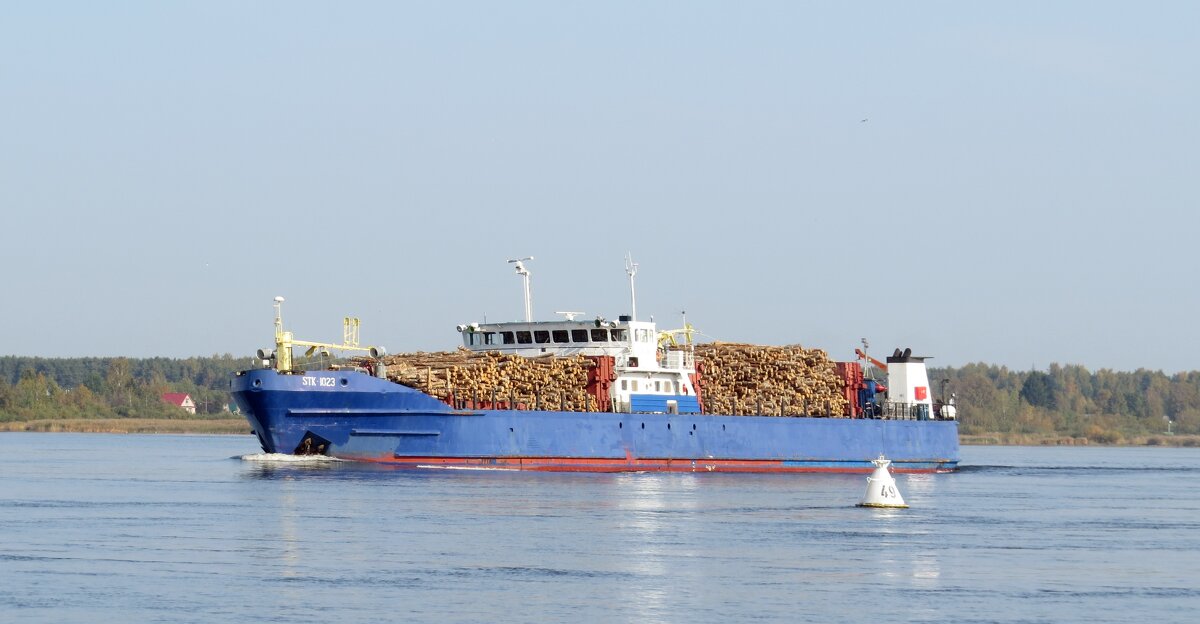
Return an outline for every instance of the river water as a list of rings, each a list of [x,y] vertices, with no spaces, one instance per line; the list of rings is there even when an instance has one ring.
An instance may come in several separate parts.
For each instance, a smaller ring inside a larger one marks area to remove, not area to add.
[[[914,622],[1195,622],[1200,614],[1200,449],[963,447],[963,470],[954,474],[897,476],[908,510],[868,510],[854,506],[865,490],[864,475],[562,474],[448,470],[402,471],[337,461],[286,462],[264,459],[251,436],[166,436],[0,433],[0,622],[490,621],[711,622],[723,621]]]

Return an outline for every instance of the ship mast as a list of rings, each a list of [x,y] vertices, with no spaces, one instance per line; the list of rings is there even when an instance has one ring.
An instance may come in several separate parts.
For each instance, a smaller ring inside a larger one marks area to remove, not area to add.
[[[285,300],[285,298],[281,296],[277,296],[274,298],[275,318],[274,324],[275,326],[275,334],[277,342],[283,338],[283,327],[281,315],[281,308],[282,304]]]
[[[511,264],[515,264],[515,272],[523,278],[524,303],[525,319],[526,322],[532,322],[531,292],[530,289],[530,273],[524,264],[525,261],[534,260],[534,256],[507,260]]]
[[[631,254],[627,252],[626,257],[626,271],[629,277],[631,296],[631,321],[637,321],[636,304],[635,276],[638,268],[638,264],[633,262]]]
[[[285,332],[283,328],[281,309],[285,298],[281,296],[274,297],[275,320],[275,335],[276,341],[275,358],[275,365],[277,370],[286,372],[291,370],[292,362],[292,336],[291,332]]]

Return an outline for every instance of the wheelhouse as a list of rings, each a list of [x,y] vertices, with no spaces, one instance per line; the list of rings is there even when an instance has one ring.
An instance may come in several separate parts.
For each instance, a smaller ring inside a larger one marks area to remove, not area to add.
[[[690,346],[672,345],[669,333],[657,331],[654,322],[636,321],[623,315],[618,321],[607,321],[601,317],[589,321],[573,320],[530,322],[473,323],[458,326],[466,349],[475,352],[496,352],[532,358],[581,356],[613,358],[613,369],[616,375],[611,387],[612,408],[617,411],[680,412],[700,411],[695,384],[695,358]]]

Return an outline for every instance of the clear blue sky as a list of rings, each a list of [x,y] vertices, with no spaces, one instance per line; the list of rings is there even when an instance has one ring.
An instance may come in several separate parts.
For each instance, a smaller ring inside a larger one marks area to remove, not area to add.
[[[271,298],[285,295],[285,321],[303,338],[338,341],[342,315],[361,316],[364,340],[396,351],[452,348],[455,323],[521,317],[520,281],[504,260],[531,254],[535,316],[567,309],[615,317],[629,309],[622,255],[631,250],[639,264],[639,313],[672,328],[685,308],[696,327],[721,340],[820,346],[842,360],[867,336],[877,355],[903,345],[951,366],[979,360],[1024,369],[1057,361],[1097,368],[1197,370],[1200,101],[1200,3],[1124,3],[478,2],[208,2],[9,2],[0,7],[0,256],[3,262],[0,353],[43,356],[247,354],[271,341]]]

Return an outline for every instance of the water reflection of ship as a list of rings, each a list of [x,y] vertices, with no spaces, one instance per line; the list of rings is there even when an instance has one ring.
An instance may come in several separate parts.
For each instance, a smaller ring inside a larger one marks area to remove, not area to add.
[[[629,540],[621,540],[631,548],[621,559],[626,567],[625,572],[644,581],[637,584],[636,594],[628,603],[637,621],[648,622],[665,621],[671,599],[668,586],[655,584],[649,579],[670,579],[668,558],[697,557],[703,553],[692,551],[670,551],[667,545],[676,542],[695,543],[699,540],[669,540],[670,533],[687,529],[678,522],[679,512],[699,513],[695,493],[698,488],[698,477],[690,474],[675,475],[622,474],[617,476],[613,490],[619,511],[623,516],[622,528],[629,532]]]

